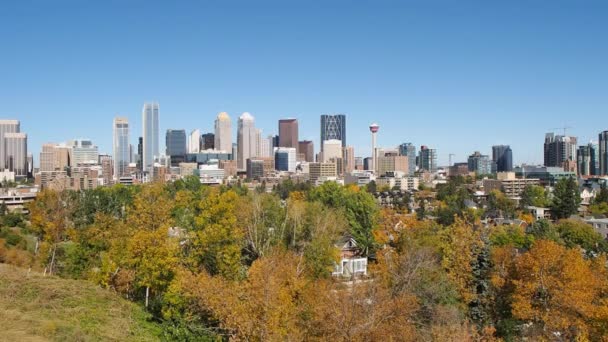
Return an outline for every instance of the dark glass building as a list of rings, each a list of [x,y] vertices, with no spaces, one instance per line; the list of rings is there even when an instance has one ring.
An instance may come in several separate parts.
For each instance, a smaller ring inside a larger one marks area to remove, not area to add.
[[[187,152],[187,141],[186,134],[185,130],[178,130],[168,129],[166,133],[166,155],[170,157],[171,162],[171,166],[178,166],[180,163],[185,161],[185,157]]]
[[[492,147],[492,159],[496,166],[496,172],[509,172],[513,171],[513,162],[512,151],[509,145],[496,145]]]

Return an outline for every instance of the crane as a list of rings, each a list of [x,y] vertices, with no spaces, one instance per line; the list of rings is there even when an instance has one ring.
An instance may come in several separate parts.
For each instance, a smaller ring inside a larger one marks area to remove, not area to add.
[[[574,127],[565,125],[562,127],[553,128],[550,130],[555,130],[559,129],[563,130],[564,134],[562,135],[566,136],[567,130],[572,128]]]

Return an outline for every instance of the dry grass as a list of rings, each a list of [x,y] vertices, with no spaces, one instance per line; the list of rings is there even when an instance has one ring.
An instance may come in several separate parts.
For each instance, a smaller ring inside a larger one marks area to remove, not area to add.
[[[159,328],[146,321],[147,315],[140,307],[123,299],[88,282],[62,279],[55,277],[45,277],[39,274],[29,273],[26,270],[0,263],[0,341],[151,341],[158,340]]]

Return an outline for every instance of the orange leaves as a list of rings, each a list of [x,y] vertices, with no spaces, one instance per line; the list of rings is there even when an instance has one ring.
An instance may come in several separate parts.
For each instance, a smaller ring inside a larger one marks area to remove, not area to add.
[[[605,310],[604,304],[599,300],[606,290],[606,266],[584,259],[578,250],[568,249],[553,242],[541,240],[536,242],[530,251],[519,257],[515,264],[515,274],[512,310],[514,316],[519,319],[534,323],[542,327],[547,334],[558,332],[564,336],[571,338],[586,336],[591,332],[593,322],[597,315]]]

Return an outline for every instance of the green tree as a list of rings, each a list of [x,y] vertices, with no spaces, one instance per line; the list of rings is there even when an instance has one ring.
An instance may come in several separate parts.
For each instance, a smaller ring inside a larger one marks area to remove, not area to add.
[[[507,197],[503,192],[497,190],[493,190],[488,197],[488,211],[493,215],[498,217],[513,218],[515,214],[516,206],[515,202]]]
[[[594,252],[596,253],[608,251],[605,239],[590,225],[578,220],[567,219],[565,220],[561,220],[556,226],[557,231],[567,247],[572,248],[579,247],[588,252]]]
[[[520,204],[523,209],[529,206],[542,207],[549,207],[550,203],[548,196],[544,188],[540,186],[534,185],[529,185],[524,188],[521,197]]]
[[[581,199],[577,183],[574,177],[560,179],[555,186],[551,208],[553,216],[558,219],[568,218],[572,215],[577,214]]]

